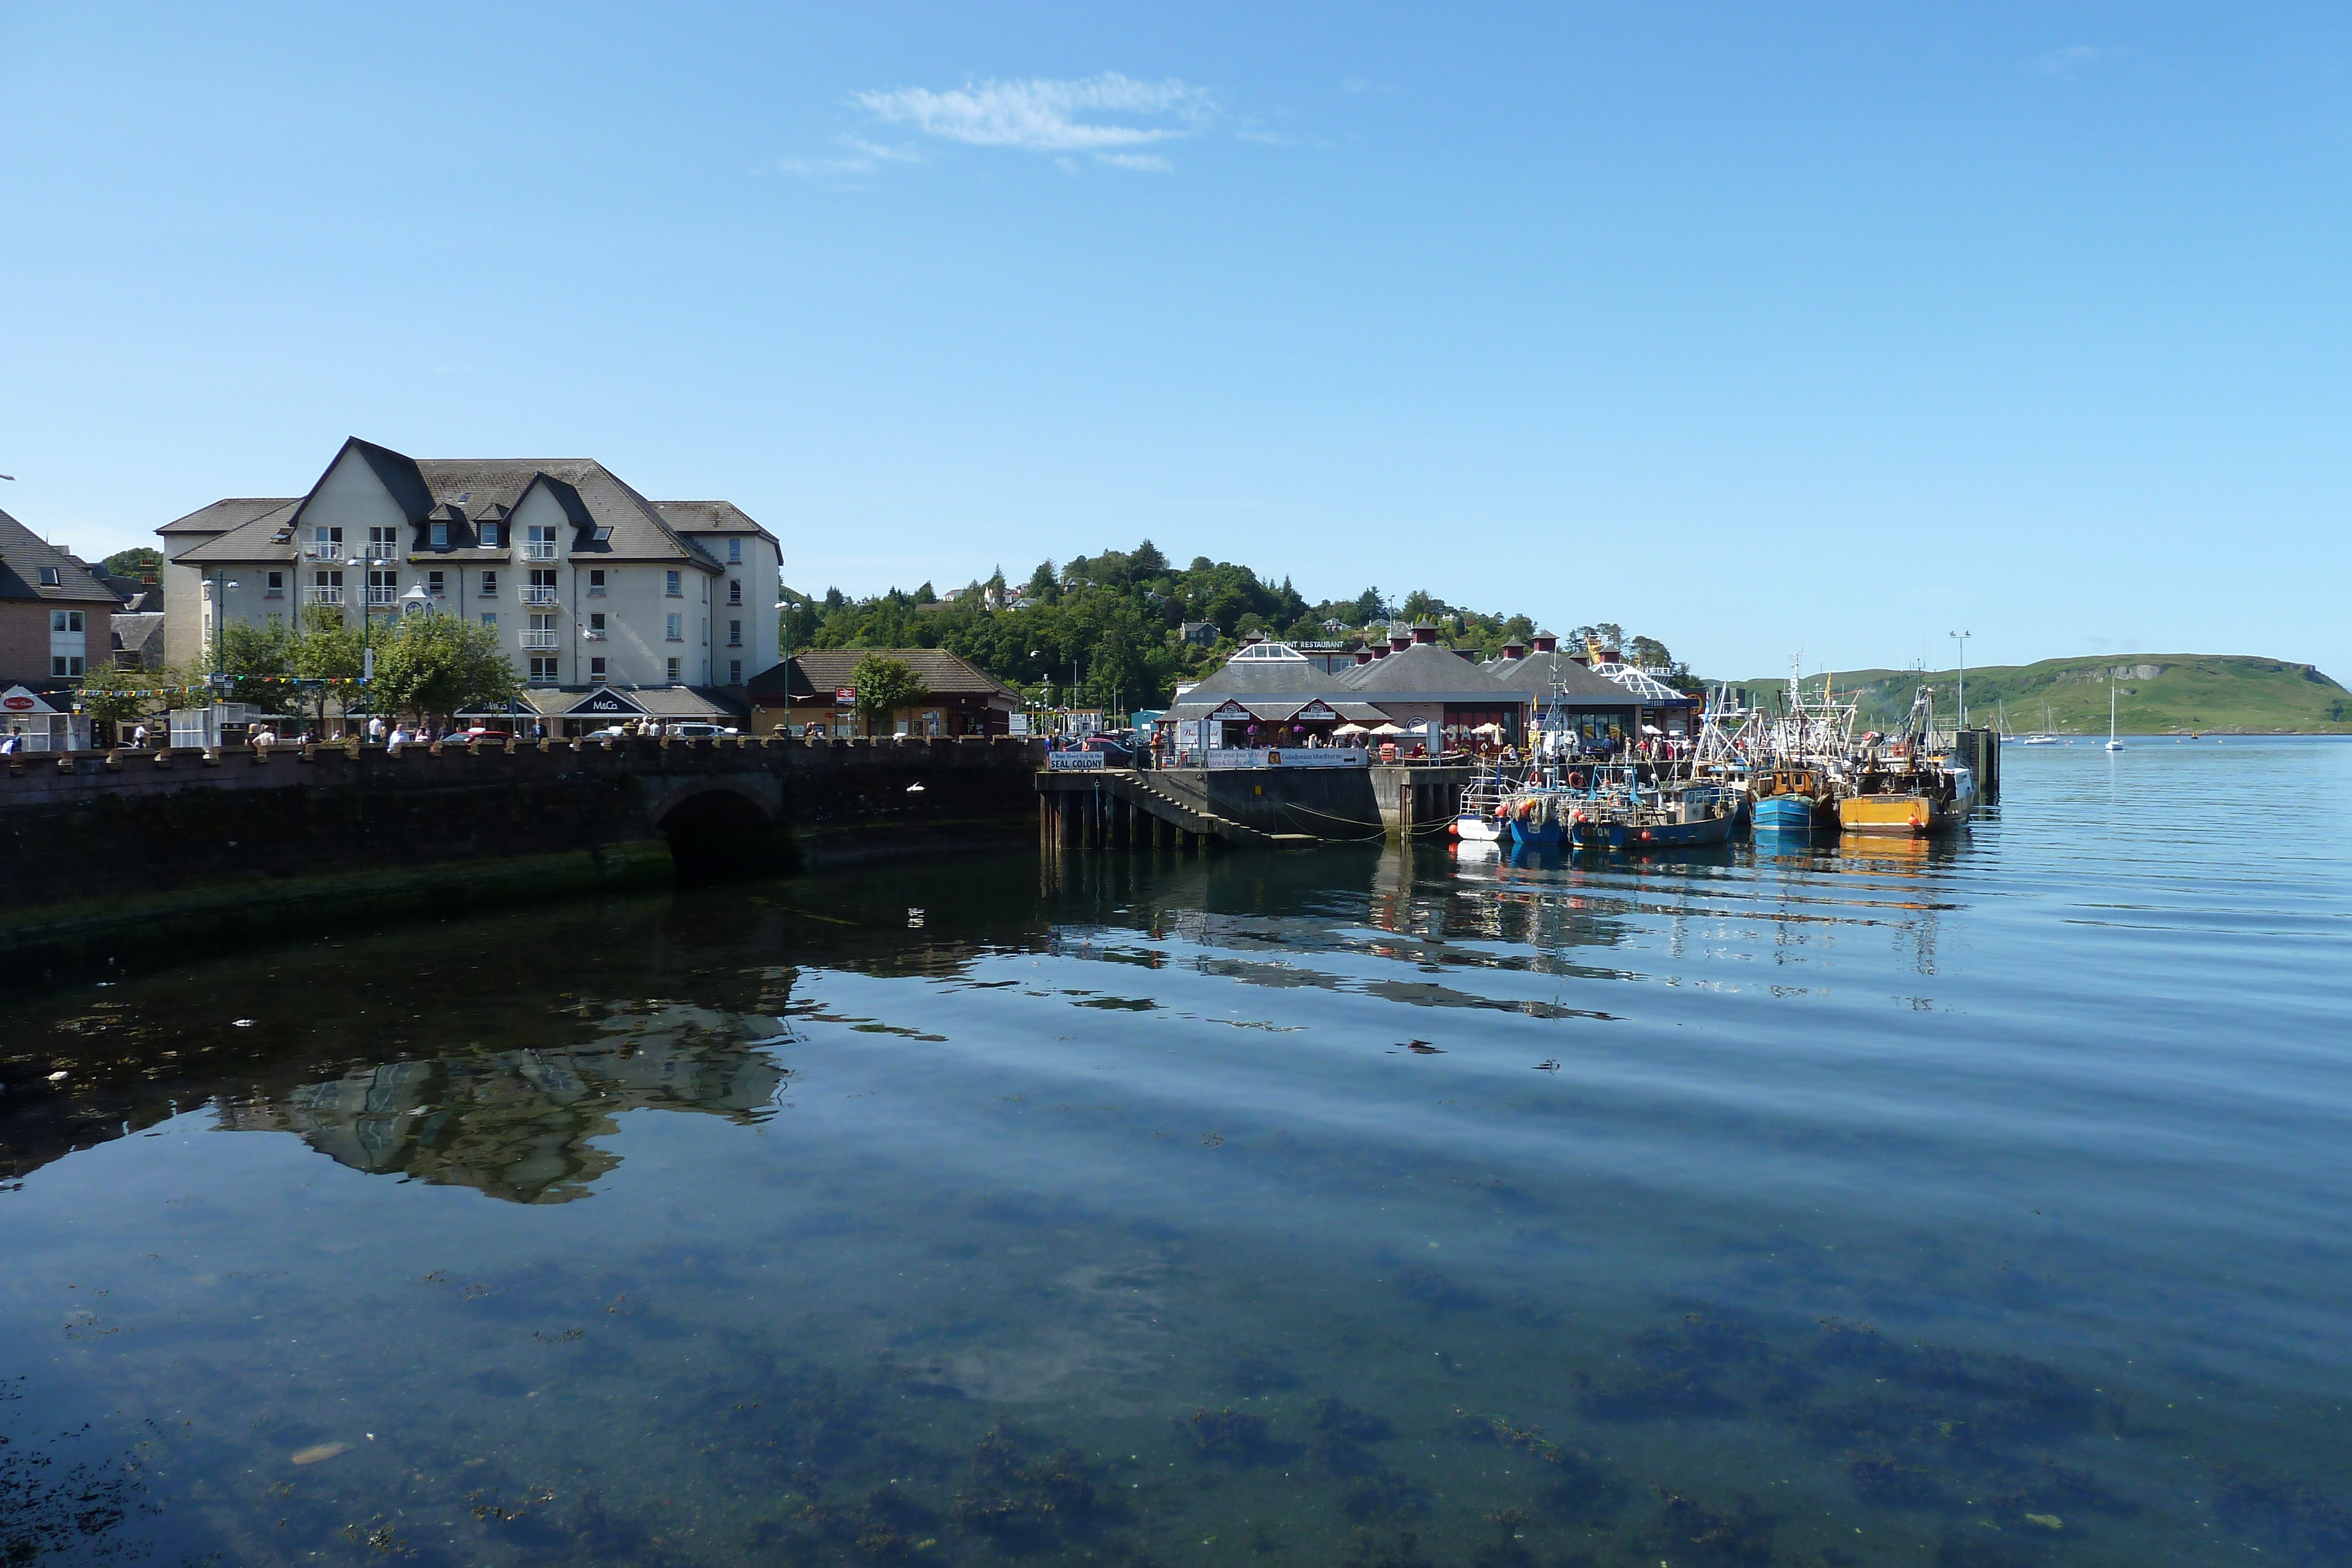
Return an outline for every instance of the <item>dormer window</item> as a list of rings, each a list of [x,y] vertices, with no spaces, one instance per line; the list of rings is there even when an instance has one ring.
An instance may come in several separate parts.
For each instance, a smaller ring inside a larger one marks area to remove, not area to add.
[[[598,544],[609,543],[613,529],[608,526],[599,526],[593,529],[591,535],[593,541]]]
[[[497,521],[486,519],[479,524],[479,537],[482,547],[488,549],[500,548],[502,543],[502,525]]]
[[[438,550],[445,550],[450,548],[450,535],[449,525],[446,520],[435,520],[430,527],[430,548]]]

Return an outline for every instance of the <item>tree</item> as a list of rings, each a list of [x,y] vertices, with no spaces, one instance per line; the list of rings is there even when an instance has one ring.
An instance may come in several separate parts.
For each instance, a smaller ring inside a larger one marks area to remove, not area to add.
[[[1663,643],[1646,636],[1634,636],[1627,642],[1624,648],[1624,656],[1628,662],[1640,668],[1666,670],[1674,667],[1675,662],[1668,649]]]
[[[112,664],[89,670],[77,695],[77,706],[85,714],[119,730],[123,726],[143,720],[164,706],[164,693],[170,675],[149,671],[135,664]]]
[[[156,547],[141,546],[121,550],[107,558],[100,563],[100,570],[109,575],[135,579],[144,570],[152,570],[160,573],[163,564],[163,557]]]
[[[378,643],[374,687],[383,705],[398,712],[414,712],[431,719],[445,719],[469,709],[480,711],[508,703],[519,688],[518,677],[494,631],[469,621],[438,613],[400,617],[392,633]]]
[[[355,682],[362,675],[363,644],[360,632],[347,622],[337,610],[325,606],[310,606],[304,612],[303,625],[289,649],[289,664],[294,674],[310,685],[312,715],[323,729],[326,706],[333,683]],[[354,689],[345,685],[339,689],[347,695]]]
[[[859,660],[851,672],[850,683],[855,691],[854,706],[870,735],[877,724],[887,722],[896,711],[920,702],[928,694],[928,685],[913,667],[904,660],[869,653]]]
[[[278,622],[259,625],[231,621],[218,629],[211,644],[206,646],[191,670],[191,681],[212,685],[221,700],[242,703],[271,714],[283,714],[299,695],[291,684],[294,633]]]

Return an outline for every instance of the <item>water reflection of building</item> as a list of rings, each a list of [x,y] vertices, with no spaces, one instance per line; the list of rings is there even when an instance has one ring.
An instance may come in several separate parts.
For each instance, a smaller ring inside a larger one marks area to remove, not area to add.
[[[595,1142],[615,1132],[619,1113],[644,1109],[702,1112],[749,1124],[769,1115],[786,1071],[750,1042],[746,1025],[765,1022],[688,1006],[662,1004],[603,1019],[598,1037],[571,1043],[379,1063],[267,1097],[224,1104],[221,1123],[228,1130],[289,1131],[340,1163],[372,1174],[396,1174],[441,1185],[466,1186],[512,1202],[561,1202],[588,1196],[595,1180],[619,1165],[619,1157]]]

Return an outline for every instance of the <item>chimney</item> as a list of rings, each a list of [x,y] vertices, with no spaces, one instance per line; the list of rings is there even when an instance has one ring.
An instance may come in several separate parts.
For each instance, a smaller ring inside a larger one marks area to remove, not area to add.
[[[1502,651],[1502,657],[1507,661],[1517,661],[1525,656],[1527,650],[1525,644],[1514,642],[1506,643]]]
[[[158,585],[159,579],[156,569],[151,566],[145,566],[141,569],[140,580],[143,588],[152,590]]]
[[[1548,653],[1557,652],[1558,639],[1555,634],[1546,632],[1538,632],[1532,637],[1532,643],[1535,652]]]
[[[1412,643],[1433,645],[1436,643],[1437,628],[1433,623],[1423,622],[1412,626],[1411,636]]]
[[[1360,646],[1353,653],[1353,662],[1359,665],[1370,664],[1376,655],[1372,650]]]
[[[1400,652],[1412,645],[1414,639],[1410,632],[1392,632],[1389,640],[1389,645],[1391,651]]]

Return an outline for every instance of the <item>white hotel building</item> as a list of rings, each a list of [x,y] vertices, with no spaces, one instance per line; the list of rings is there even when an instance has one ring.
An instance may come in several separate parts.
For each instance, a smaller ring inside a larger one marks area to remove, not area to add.
[[[218,614],[232,622],[298,624],[310,606],[331,609],[350,622],[433,610],[493,627],[528,687],[529,705],[551,722],[578,713],[569,730],[635,714],[735,722],[748,681],[778,663],[779,540],[729,501],[651,502],[593,460],[417,460],[353,437],[302,497],[222,499],[160,528],[165,558],[166,659],[185,666],[213,644]]]

